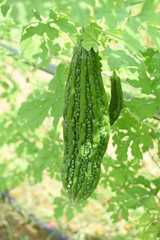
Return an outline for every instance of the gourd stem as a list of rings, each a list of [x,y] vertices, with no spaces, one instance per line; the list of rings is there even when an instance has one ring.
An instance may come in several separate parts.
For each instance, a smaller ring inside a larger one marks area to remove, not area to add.
[[[113,74],[113,76],[116,76],[116,71],[114,69]]]

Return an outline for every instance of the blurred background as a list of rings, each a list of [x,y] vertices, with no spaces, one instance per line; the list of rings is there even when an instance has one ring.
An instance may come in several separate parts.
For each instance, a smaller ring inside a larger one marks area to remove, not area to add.
[[[159,104],[160,100],[158,96],[160,92],[159,67],[160,54],[159,29],[160,20],[159,13],[160,5],[158,1],[108,1],[59,1],[20,1],[5,0],[0,2],[0,135],[0,240],[47,240],[51,239],[98,240],[134,240],[143,239],[158,240],[160,235],[160,224],[159,220],[160,206],[159,198],[160,182],[160,132],[159,128],[160,114]],[[83,38],[85,47],[99,48],[102,59],[103,78],[107,93],[110,101],[110,77],[113,70],[117,70],[122,80],[122,85],[126,104],[119,119],[112,128],[109,144],[102,165],[102,172],[100,182],[91,197],[75,208],[71,206],[62,187],[61,178],[61,167],[63,160],[63,145],[62,120],[64,89],[71,57],[75,46],[82,33],[82,27],[86,28]],[[105,10],[107,5],[109,10]]]

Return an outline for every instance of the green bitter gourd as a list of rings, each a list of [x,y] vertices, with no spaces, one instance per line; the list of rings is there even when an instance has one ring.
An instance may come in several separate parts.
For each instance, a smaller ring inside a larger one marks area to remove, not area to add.
[[[62,167],[62,183],[67,192],[72,205],[74,205],[88,198],[96,187],[100,177],[102,159],[106,150],[110,133],[110,123],[108,109],[108,103],[106,93],[105,91],[101,74],[101,64],[99,55],[92,48],[90,51],[86,51],[80,43],[73,55],[68,76],[66,83],[65,98],[65,104],[63,116],[64,120],[63,124],[64,146],[64,159]]]
[[[109,114],[110,120],[110,124],[113,125],[115,121],[116,121],[120,114],[122,110],[123,106],[123,95],[121,83],[121,79],[114,73],[114,75],[110,78],[111,82],[111,99],[109,107]]]

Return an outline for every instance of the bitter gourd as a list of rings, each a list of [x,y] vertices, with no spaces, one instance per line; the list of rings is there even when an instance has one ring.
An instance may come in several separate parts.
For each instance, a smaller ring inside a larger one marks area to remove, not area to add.
[[[66,83],[65,96],[65,104],[63,116],[64,119],[63,124],[64,146],[64,159],[62,167],[62,181],[63,185],[66,190],[72,205],[75,205],[83,200],[88,198],[96,187],[100,177],[102,159],[106,150],[109,138],[110,128],[107,97],[105,91],[101,74],[101,64],[99,55],[92,48],[90,51],[86,51],[80,44],[76,49],[73,55],[68,76]]]
[[[123,95],[121,83],[121,79],[114,73],[114,75],[110,78],[111,82],[111,99],[109,107],[109,111],[110,123],[112,126],[115,121],[116,121],[120,114],[122,110],[123,106]]]

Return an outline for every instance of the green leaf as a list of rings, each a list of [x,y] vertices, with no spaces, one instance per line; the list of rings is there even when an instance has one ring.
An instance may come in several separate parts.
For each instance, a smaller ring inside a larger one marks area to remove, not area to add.
[[[64,101],[63,96],[62,96],[57,97],[56,95],[57,100],[53,105],[51,112],[51,116],[52,116],[54,117],[53,124],[54,127],[57,128],[57,126],[61,117],[62,117],[64,105]]]
[[[152,86],[154,91],[155,91],[157,86],[153,86],[155,85],[159,85],[160,83],[159,76],[160,72],[159,65],[160,57],[160,53],[158,52],[157,52],[153,55],[152,56],[149,63],[147,67],[148,67],[148,71],[151,75],[152,76],[157,78],[159,79],[156,79],[152,80]]]
[[[137,202],[136,202],[134,197],[130,196],[127,200],[127,203],[126,201],[125,205],[129,210],[129,208],[133,208],[133,209],[137,207]]]
[[[124,218],[127,222],[128,218],[128,214],[129,215],[128,211],[129,210],[123,207],[122,208],[122,214],[123,220]]]
[[[142,175],[138,176],[138,177],[134,179],[134,183],[137,184],[141,184],[145,186],[146,188],[150,188],[150,184],[151,184],[150,180],[149,180],[143,176]]]
[[[39,53],[40,50],[41,52],[41,47],[39,46],[43,46],[43,38],[36,35],[35,34],[32,38],[28,38],[20,43],[22,44],[20,45],[22,54],[26,56],[30,61],[34,61],[33,56],[34,56]],[[36,59],[35,63],[38,63],[38,59]],[[42,51],[43,53],[43,50]]]
[[[139,234],[138,233],[138,237],[140,237],[140,239],[145,240],[151,239],[153,240],[157,240],[157,238],[159,234],[160,230],[159,231],[160,227],[160,223],[156,223],[154,224],[153,224],[150,226],[144,231]]]
[[[154,143],[153,138],[151,135],[147,134],[147,132],[149,133],[149,128],[148,126],[148,131],[146,131],[143,132],[143,129],[141,134],[140,137],[140,141],[142,142],[143,146],[142,147],[142,151],[145,153],[146,152],[151,148],[153,148],[153,141]]]
[[[76,30],[75,26],[71,23],[68,22],[68,19],[64,18],[58,18],[60,19],[56,19],[55,18],[54,23],[58,25],[62,31],[68,33],[73,34],[77,31]]]
[[[46,45],[45,41],[42,41],[42,42],[39,47],[39,49],[35,48],[37,49],[36,52],[38,53],[33,54],[34,51],[32,51],[33,59],[35,59],[36,62],[37,60],[38,64],[40,61],[42,66],[43,62],[45,63],[46,57],[47,59],[48,49]]]
[[[142,85],[141,82],[145,77],[145,83],[142,87],[149,92],[150,89],[150,87],[148,91],[148,86],[151,81],[148,80],[146,73],[146,67],[144,63],[141,59],[141,56],[134,55],[129,52],[126,44],[121,43],[121,45],[115,49],[111,49],[108,45],[107,47],[103,52],[104,56],[107,56],[107,61],[109,66],[112,71],[116,69],[124,66],[126,68],[127,73],[130,77],[132,80],[131,79],[131,84],[132,84],[134,80],[132,79],[137,79],[135,80],[136,82],[138,87]],[[147,88],[146,86],[147,83]],[[127,52],[126,50],[127,48]]]
[[[140,14],[141,15],[148,17],[149,15],[154,13],[156,11],[157,7],[157,0],[151,0],[153,1],[147,0],[145,0],[143,7]]]
[[[130,188],[128,188],[127,193],[133,196],[144,196],[150,194],[148,193],[150,192],[145,189],[139,186],[134,186]]]
[[[32,60],[36,59],[36,63],[38,62],[39,58],[40,58],[42,62],[46,59],[48,51],[46,38],[46,34],[50,41],[52,41],[58,37],[58,30],[53,27],[50,23],[44,24],[46,23],[39,23],[35,25],[37,26],[31,26],[25,29],[25,30],[21,38],[21,42],[20,47],[22,54],[23,54],[31,60]]]
[[[144,51],[144,41],[139,31],[139,26],[141,25],[140,20],[139,18],[131,17],[129,21],[125,26],[125,28],[123,32],[123,37],[126,42],[129,50],[130,48],[131,52],[136,52],[136,50],[139,50]]]
[[[10,5],[5,4],[1,6],[1,11],[4,17],[6,17],[7,14],[10,8]]]
[[[76,23],[77,23],[81,26],[85,26],[87,24],[90,17],[90,13],[87,3],[84,1],[73,1],[71,4],[72,7],[71,12],[72,17]]]
[[[51,0],[45,0],[47,1],[39,0],[31,0],[33,1],[27,0],[23,1],[19,0],[7,0],[7,4],[9,5],[12,4],[12,8],[11,15],[14,21],[18,24],[26,25],[32,21],[33,20],[31,20],[34,15],[33,9],[34,11],[35,9],[37,13],[38,11],[38,14],[44,16],[42,17],[47,17],[49,14],[51,8],[53,8],[53,1]]]
[[[117,185],[121,185],[125,182],[126,176],[125,177],[126,173],[125,175],[125,169],[123,168],[115,168],[112,170],[111,171],[109,175],[110,177],[114,178],[114,187]]]
[[[40,21],[42,21],[42,19],[38,12],[35,10],[33,10],[35,18]]]
[[[55,128],[56,128],[60,118],[62,116],[64,101],[64,83],[66,78],[65,73],[65,68],[63,64],[60,64],[57,68],[55,77],[51,80],[49,84],[49,90],[53,91],[51,92],[45,92],[45,93],[34,98],[29,98],[27,102],[23,103],[20,109],[19,110],[19,115],[20,117],[25,119],[26,121],[26,127],[28,128],[32,128],[39,127],[47,116],[48,116],[50,110],[51,110],[51,114],[54,118],[53,124]]]
[[[105,17],[106,21],[107,24],[109,29],[115,29],[117,26],[118,22],[123,22],[128,15],[125,4],[121,1],[121,5],[122,6],[118,7],[114,4],[114,1],[110,0],[102,0],[101,2],[101,6],[97,7],[95,7],[94,12],[95,12],[95,16],[99,19]]]
[[[30,154],[34,160],[30,161],[30,162],[26,171],[28,175],[33,177],[35,183],[42,181],[43,177],[43,171],[46,170],[51,178],[59,176],[62,162],[62,158],[61,155],[63,147],[63,143],[59,136],[59,134],[56,129],[52,128],[51,130],[46,132],[46,129],[45,132],[45,138],[44,136],[40,136],[38,141],[40,140],[42,145],[43,146],[39,149],[32,150],[33,147],[28,146],[29,149],[27,151],[27,156]],[[34,147],[33,143],[32,144]]]
[[[150,197],[146,199],[143,203],[144,208],[147,210],[156,210],[160,212],[160,208],[157,204],[155,200],[155,197],[154,196],[150,196]]]
[[[112,72],[113,71],[116,69],[120,68],[124,62],[125,61],[127,60],[127,57],[124,51],[120,50],[111,50],[111,49],[108,45],[107,47],[103,52],[104,55],[107,56],[107,61],[109,66]]]
[[[150,25],[147,25],[147,32],[150,36],[153,42],[157,47],[160,52],[160,31],[158,30],[154,27]]]
[[[154,219],[154,215],[149,212],[145,212],[142,216],[141,214],[137,220],[137,222],[138,228],[143,229],[144,229],[153,222],[155,218]]]
[[[159,189],[160,187],[160,177],[159,177],[155,179],[154,178],[153,182],[157,189]]]
[[[137,88],[141,89],[141,92],[147,94],[151,94],[152,92],[151,79],[147,77],[147,75],[146,74],[142,75],[141,72],[139,78],[135,79],[130,79],[128,78],[126,79],[128,83]]]
[[[141,53],[145,59],[144,61],[148,68],[148,65],[149,67],[151,60],[152,62],[152,58],[154,57],[154,54],[155,56],[158,51],[154,49],[150,48],[148,48],[143,52],[141,52]]]
[[[59,53],[61,49],[61,47],[58,42],[56,43],[52,41],[48,41],[48,45],[51,53],[52,55],[57,56]]]
[[[64,84],[66,79],[65,70],[65,65],[61,63],[62,64],[59,64],[56,70],[56,74],[52,80],[50,81],[49,86],[49,90],[50,90],[55,93],[54,94],[55,99],[51,112],[51,116],[55,117],[54,118],[53,124],[55,128],[56,128],[60,118],[62,116],[64,104],[64,88],[65,84]]]
[[[26,124],[25,127],[30,128],[36,128],[40,126],[44,120],[48,115],[49,111],[53,105],[56,100],[53,93],[51,93],[47,92],[43,94],[34,98],[28,99],[26,103],[25,101],[21,106],[19,110],[19,115],[21,118],[26,120]]]
[[[50,26],[50,23],[44,24],[46,23],[40,23],[36,24],[36,26],[31,26],[27,28],[26,28],[25,32],[22,36],[21,41],[23,41],[34,36],[35,35],[42,36],[45,32],[49,37],[50,35],[52,40],[56,38],[58,36],[58,32],[55,28]]]
[[[101,35],[102,28],[98,25],[96,23],[92,23],[86,27],[85,32],[82,33],[82,37],[83,41],[82,40],[82,45],[88,52],[93,46],[93,48],[97,53],[98,49],[98,40],[100,33]]]
[[[109,203],[109,207],[107,208],[107,212],[111,212],[115,210],[116,209],[116,205],[112,203]]]
[[[131,151],[133,156],[135,156],[139,159],[142,159],[142,153],[140,149],[139,142],[139,140],[138,142],[136,138],[135,138],[131,146],[132,151],[131,149]]]
[[[113,222],[113,223],[117,223],[118,221],[118,211],[114,211],[114,212],[111,216],[111,218]]]
[[[53,204],[56,206],[54,210],[54,216],[57,218],[59,218],[63,216],[64,208],[65,208],[65,204],[63,203],[65,203],[63,199],[59,197],[57,197],[56,199],[55,197]]]
[[[69,206],[67,206],[67,209],[65,211],[65,215],[67,216],[67,220],[70,221],[72,220],[74,216],[73,209]]]
[[[145,0],[144,3],[143,7],[139,15],[139,16],[142,22],[143,21],[151,21],[155,22],[160,23],[160,17],[159,13],[156,12],[156,11],[158,7],[158,1],[156,0],[151,0],[153,1],[147,0]]]
[[[64,90],[64,83],[66,79],[65,70],[65,65],[61,63],[57,66],[56,71],[56,73],[52,80],[50,81],[48,86],[49,90],[50,90],[54,92],[58,92],[58,94],[65,92],[61,90]]]
[[[57,18],[57,14],[51,9],[50,11],[49,18],[53,19],[53,20]]]
[[[127,107],[134,113],[142,120],[148,118],[153,118],[154,114],[156,113],[156,109],[158,105],[158,103],[155,99],[149,98],[134,98],[130,100],[131,101],[126,102],[126,107]]]

